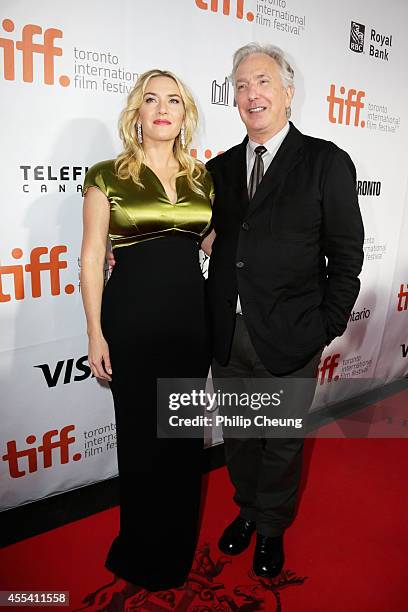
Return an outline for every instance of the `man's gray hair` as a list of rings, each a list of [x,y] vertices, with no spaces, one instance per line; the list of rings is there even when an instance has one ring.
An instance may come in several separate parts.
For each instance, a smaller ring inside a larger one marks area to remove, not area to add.
[[[287,60],[283,51],[279,47],[268,44],[263,44],[252,42],[240,48],[234,53],[233,60],[233,67],[231,77],[232,81],[235,87],[235,82],[236,72],[239,65],[246,57],[256,53],[262,53],[267,55],[273,59],[278,65],[283,85],[286,89],[289,85],[294,89],[294,71],[293,69]]]

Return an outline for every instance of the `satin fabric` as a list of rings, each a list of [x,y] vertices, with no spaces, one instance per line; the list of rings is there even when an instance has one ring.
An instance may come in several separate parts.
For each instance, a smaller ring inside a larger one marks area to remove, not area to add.
[[[185,176],[176,177],[177,200],[174,204],[170,201],[160,180],[148,166],[142,166],[140,179],[145,188],[137,186],[132,179],[119,179],[116,174],[114,160],[107,160],[96,164],[89,169],[86,175],[83,188],[84,196],[90,185],[99,188],[109,200],[110,210],[109,235],[113,249],[129,246],[140,242],[170,235],[185,235],[196,239],[199,243],[209,229],[211,216],[211,200],[213,196],[213,183],[210,175],[205,169],[200,181],[204,192],[203,196],[191,190]]]

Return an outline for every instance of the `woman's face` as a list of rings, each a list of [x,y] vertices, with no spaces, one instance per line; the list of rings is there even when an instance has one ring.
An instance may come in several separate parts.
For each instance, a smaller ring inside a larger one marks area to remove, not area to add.
[[[181,126],[185,115],[184,106],[177,83],[169,77],[163,76],[151,77],[147,85],[140,110],[138,122],[142,124],[143,142],[146,143],[152,141],[170,141],[175,139],[180,132]]]

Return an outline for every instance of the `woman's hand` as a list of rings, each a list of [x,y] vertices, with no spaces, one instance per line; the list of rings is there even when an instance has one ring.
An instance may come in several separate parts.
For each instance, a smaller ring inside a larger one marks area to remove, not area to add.
[[[92,373],[98,378],[110,381],[112,380],[111,376],[112,372],[110,360],[108,344],[102,334],[95,336],[89,336],[88,360]]]
[[[202,241],[200,246],[203,251],[209,256],[211,256],[212,249],[212,245],[216,236],[215,230],[211,230],[211,231]]]
[[[107,248],[106,255],[106,260],[109,268],[109,272],[111,273],[116,263],[113,252],[111,247],[110,246]]]

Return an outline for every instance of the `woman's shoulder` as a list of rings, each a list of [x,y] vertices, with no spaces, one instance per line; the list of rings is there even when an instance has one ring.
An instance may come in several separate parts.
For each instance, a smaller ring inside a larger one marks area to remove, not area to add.
[[[85,176],[83,190],[83,196],[89,187],[94,186],[99,188],[106,196],[107,190],[107,186],[112,182],[112,178],[116,176],[115,164],[115,160],[111,159],[98,162],[90,167],[89,168]]]

